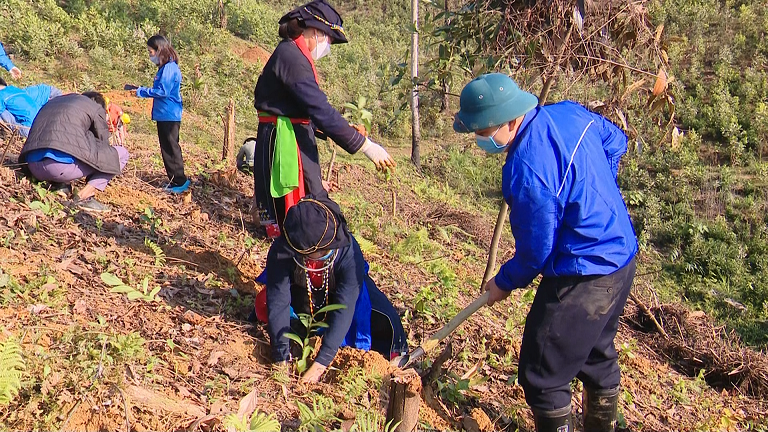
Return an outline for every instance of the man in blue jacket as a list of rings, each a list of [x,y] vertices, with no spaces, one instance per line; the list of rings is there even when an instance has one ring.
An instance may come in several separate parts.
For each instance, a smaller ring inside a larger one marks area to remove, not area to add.
[[[617,183],[618,163],[627,149],[627,137],[613,123],[573,102],[539,106],[536,96],[521,90],[507,75],[495,73],[480,76],[465,86],[460,97],[460,109],[453,126],[457,132],[474,133],[478,146],[489,153],[507,153],[502,172],[503,197],[511,207],[510,221],[517,252],[487,284],[485,289],[490,292],[489,305],[505,299],[512,290],[527,287],[539,274],[543,275],[526,321],[520,355],[518,377],[533,412],[537,432],[572,432],[570,382],[576,377],[584,383],[583,406],[584,430],[590,432],[614,431],[616,424],[620,374],[614,342],[619,320],[634,278],[637,243],[633,227]]]
[[[22,74],[21,70],[15,66],[9,57],[6,53],[2,44],[0,44],[0,65],[5,69],[10,72],[13,78],[17,80],[21,78]]]

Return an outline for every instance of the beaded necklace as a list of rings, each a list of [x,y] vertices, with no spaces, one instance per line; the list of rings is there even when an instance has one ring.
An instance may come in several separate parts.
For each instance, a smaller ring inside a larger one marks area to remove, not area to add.
[[[314,316],[314,308],[317,307],[319,309],[327,305],[328,303],[330,273],[336,258],[336,252],[330,259],[330,263],[317,271],[322,271],[322,281],[321,286],[316,288],[313,284],[310,275],[311,271],[316,270],[307,267],[307,258],[304,258],[302,267],[304,268],[309,302],[310,314]],[[323,298],[322,303],[316,306],[313,294],[320,294]]]

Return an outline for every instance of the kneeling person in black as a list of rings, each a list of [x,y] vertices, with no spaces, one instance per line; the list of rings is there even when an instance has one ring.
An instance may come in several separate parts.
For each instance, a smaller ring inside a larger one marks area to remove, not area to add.
[[[274,362],[290,361],[289,339],[285,337],[285,333],[307,332],[298,321],[290,319],[300,313],[313,314],[326,305],[339,304],[346,308],[328,312],[322,319],[329,325],[322,335],[322,344],[313,364],[301,379],[305,382],[317,382],[341,346],[351,346],[360,349],[377,351],[389,359],[407,352],[406,336],[399,316],[391,303],[368,276],[368,265],[357,242],[347,229],[346,223],[336,204],[329,200],[318,201],[309,195],[288,210],[284,226],[284,235],[277,239],[269,251],[265,273],[266,290],[268,315],[268,328]],[[301,328],[291,329],[298,324]]]

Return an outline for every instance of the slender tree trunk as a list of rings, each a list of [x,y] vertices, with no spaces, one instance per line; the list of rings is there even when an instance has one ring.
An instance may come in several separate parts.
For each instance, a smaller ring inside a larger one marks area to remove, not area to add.
[[[546,101],[551,88],[555,80],[555,76],[553,72],[553,74],[547,77],[543,85],[542,91],[540,92],[539,101],[539,105],[543,105]]]
[[[419,0],[411,0],[412,12],[412,22],[414,29],[412,33],[411,62],[412,93],[411,98],[412,122],[412,149],[411,160],[416,167],[420,170],[420,128],[419,105],[419,99],[418,88],[416,83],[418,76],[419,45],[418,40],[418,24]]]
[[[503,231],[504,223],[509,211],[508,205],[502,196],[502,200],[493,235],[489,251],[489,256],[483,278],[480,289],[481,295],[486,283],[493,277],[497,258],[498,247],[501,235]]]
[[[559,53],[553,69],[544,82],[542,90],[539,96],[539,106],[544,105],[550,92],[552,86],[555,82],[557,74],[559,74],[563,56],[567,48],[574,26],[572,23],[563,41],[562,47]]]
[[[219,23],[219,28],[224,29],[228,28],[227,27],[227,19],[225,5],[223,0],[218,0],[218,6],[217,4]]]
[[[442,84],[443,95],[441,103],[441,112],[445,114],[449,112],[449,97],[450,87],[447,79],[443,77],[441,85]],[[444,11],[446,15],[446,19],[445,23],[446,27],[449,27],[451,22],[448,16],[449,5],[448,0],[444,0]]]

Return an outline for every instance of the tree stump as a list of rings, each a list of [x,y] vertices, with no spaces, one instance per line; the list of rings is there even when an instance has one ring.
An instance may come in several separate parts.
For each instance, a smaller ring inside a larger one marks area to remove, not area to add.
[[[394,431],[397,432],[410,432],[415,431],[418,424],[421,399],[420,395],[422,387],[421,378],[415,370],[411,368],[406,370],[397,370],[390,375],[389,396],[389,400],[386,418],[387,423],[398,424]]]

